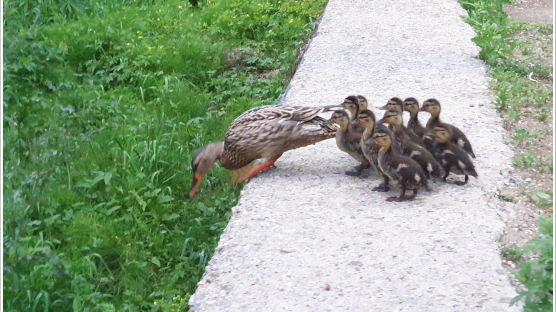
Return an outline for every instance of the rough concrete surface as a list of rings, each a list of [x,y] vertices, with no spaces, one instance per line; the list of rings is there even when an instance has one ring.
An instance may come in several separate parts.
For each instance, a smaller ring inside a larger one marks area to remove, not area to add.
[[[284,154],[276,163],[278,167],[251,180],[245,187],[196,292],[189,301],[194,311],[512,311],[520,309],[508,305],[516,294],[502,265],[497,239],[503,228],[502,214],[493,195],[510,167],[511,150],[503,143],[503,130],[496,112],[490,104],[491,98],[485,65],[476,57],[478,49],[471,41],[474,31],[459,17],[466,14],[456,0],[397,0],[330,0],[316,34],[291,82],[285,105],[323,105],[341,102],[349,94],[366,95],[374,112],[392,96],[415,96],[421,101],[431,97],[439,99],[443,105],[442,119],[459,127],[468,135],[477,156],[475,164],[480,177],[462,187],[452,184],[432,183],[433,192],[420,191],[415,201],[400,203],[385,202],[386,197],[400,194],[398,187],[386,194],[370,191],[382,181],[376,172],[364,178],[345,176],[344,171],[357,163],[339,150],[332,139]],[[420,114],[423,123],[429,115]]]

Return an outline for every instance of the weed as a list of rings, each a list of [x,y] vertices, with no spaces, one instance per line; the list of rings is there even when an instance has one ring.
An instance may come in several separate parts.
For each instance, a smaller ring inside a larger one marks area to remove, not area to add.
[[[544,208],[548,208],[552,207],[553,203],[553,192],[550,190],[538,190],[540,191],[529,192],[528,196],[532,202],[533,202],[537,205]]]
[[[525,151],[521,153],[515,156],[514,155],[513,161],[514,165],[525,168],[532,167],[536,160],[535,156],[530,152],[529,151]]]
[[[505,245],[503,246],[502,255],[505,259],[512,261],[517,261],[522,257],[523,253],[523,252],[520,247],[514,244],[510,245]]]
[[[541,238],[532,239],[528,244],[521,252],[536,255],[536,260],[526,261],[521,261],[519,271],[515,272],[516,278],[525,285],[526,290],[520,292],[519,295],[512,300],[512,305],[524,299],[524,311],[551,311],[553,306],[553,223],[551,218],[540,218],[538,219],[540,226],[539,231]]]
[[[537,113],[537,117],[539,121],[546,121],[547,119],[550,115],[550,111],[546,108],[543,108]]]
[[[499,197],[501,200],[509,202],[513,202],[514,201],[514,197],[510,195],[508,195],[500,194]]]
[[[535,135],[531,133],[525,129],[521,128],[519,128],[514,130],[514,135],[513,139],[515,143],[522,144],[526,146],[528,146],[531,144],[531,140],[535,138]]]

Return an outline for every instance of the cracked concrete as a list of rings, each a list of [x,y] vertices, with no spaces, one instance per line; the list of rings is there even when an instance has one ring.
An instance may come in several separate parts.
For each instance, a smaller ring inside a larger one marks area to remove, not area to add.
[[[459,17],[466,14],[456,0],[400,1],[372,0],[330,0],[316,34],[291,82],[284,104],[313,106],[339,103],[349,94],[364,94],[368,99],[374,112],[392,96],[415,96],[421,101],[434,96],[443,104],[442,119],[459,127],[467,134],[478,157],[474,162],[480,177],[462,188],[453,184],[431,183],[433,193],[420,191],[416,201],[400,203],[385,202],[386,197],[399,194],[397,187],[388,194],[370,191],[382,181],[377,173],[359,179],[343,175],[344,170],[357,163],[337,149],[334,139],[284,154],[276,163],[278,167],[251,180],[245,187],[196,292],[190,299],[191,309],[197,311],[519,311],[508,304],[516,294],[502,265],[497,239],[504,226],[494,195],[511,164],[511,151],[503,142],[503,129],[492,105],[485,65],[475,57],[479,50],[471,41],[473,30]],[[426,122],[428,115],[420,114],[421,122]]]

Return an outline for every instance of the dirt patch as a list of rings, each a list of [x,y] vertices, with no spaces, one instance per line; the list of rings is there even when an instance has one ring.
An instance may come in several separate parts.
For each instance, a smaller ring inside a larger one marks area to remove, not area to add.
[[[504,6],[504,10],[510,17],[516,21],[521,22],[546,23],[553,23],[553,0],[516,0],[511,4]]]

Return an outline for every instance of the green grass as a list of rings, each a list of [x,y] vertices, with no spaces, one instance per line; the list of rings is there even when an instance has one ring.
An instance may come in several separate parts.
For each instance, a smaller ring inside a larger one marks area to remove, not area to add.
[[[325,4],[325,0],[264,2],[252,0],[203,1],[200,8],[192,8],[187,1],[70,0],[14,1],[4,1],[4,194],[4,291],[3,306],[5,311],[183,311],[214,249],[230,215],[230,209],[237,201],[240,187],[228,184],[229,174],[217,165],[206,178],[197,197],[191,201],[187,196],[191,182],[190,162],[193,152],[203,144],[222,139],[229,123],[243,111],[252,107],[277,102],[295,68],[298,49],[310,35]],[[229,62],[226,56],[239,47],[252,51],[241,66]]]
[[[552,160],[538,156],[531,142],[539,135],[547,134],[540,131],[534,134],[532,129],[515,128],[516,123],[523,118],[524,114],[533,111],[539,121],[546,122],[552,109],[552,71],[541,62],[533,58],[533,54],[529,48],[531,43],[517,38],[516,33],[520,31],[534,31],[545,36],[552,33],[552,25],[519,24],[508,19],[501,6],[509,0],[459,0],[469,15],[464,20],[472,25],[477,35],[473,40],[481,49],[478,56],[489,66],[490,74],[494,79],[490,87],[496,91],[497,97],[494,104],[501,114],[507,129],[514,129],[513,142],[522,150],[512,159],[515,165],[527,171],[546,173],[553,173]],[[524,300],[524,311],[552,311],[553,303],[552,267],[553,263],[553,224],[551,218],[539,218],[540,230],[540,238],[532,239],[527,248],[519,248],[514,245],[504,246],[501,256],[514,261],[519,260],[523,254],[537,255],[528,261],[521,261],[519,271],[514,272],[515,276],[527,288],[512,300],[512,304]],[[532,202],[550,211],[553,206],[551,191],[536,191],[527,196]],[[545,46],[543,52],[552,58],[551,47]],[[532,72],[535,79],[541,79],[542,83],[529,79]],[[510,200],[511,196],[501,195],[501,200]]]

